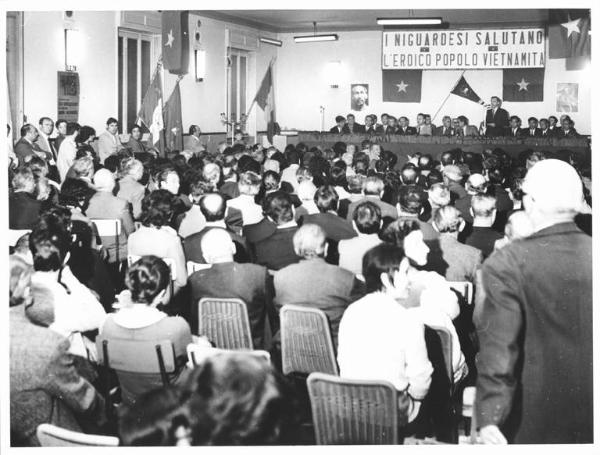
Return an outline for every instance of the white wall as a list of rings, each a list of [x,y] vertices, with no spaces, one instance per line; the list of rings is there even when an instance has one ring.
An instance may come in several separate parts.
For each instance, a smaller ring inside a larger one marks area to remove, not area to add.
[[[103,130],[107,117],[117,115],[117,99],[116,16],[114,12],[83,11],[75,11],[74,18],[81,41],[80,61],[77,68],[80,80],[80,98],[79,117],[80,123],[94,126],[98,132]],[[47,12],[24,12],[24,113],[27,117],[28,121],[36,125],[40,117],[49,116],[56,120],[57,112],[57,71],[64,71],[64,28],[62,11],[51,11]]]
[[[377,31],[338,32],[339,42],[306,43],[298,44],[293,41],[294,34],[282,34],[278,36],[284,43],[278,52],[276,87],[277,118],[281,126],[303,130],[320,130],[319,105],[325,106],[325,129],[335,125],[335,115],[350,113],[350,83],[369,83],[369,108],[367,113],[379,114],[386,112],[396,116],[405,115],[415,125],[417,113],[424,112],[434,115],[462,71],[423,71],[421,103],[382,103],[381,32]],[[545,117],[556,114],[555,98],[557,82],[579,82],[579,112],[570,114],[575,122],[578,132],[586,134],[591,133],[591,69],[584,71],[566,71],[564,59],[547,60],[546,64],[544,91],[544,101],[523,103],[505,102],[504,106],[510,114],[519,115],[525,123],[528,116]],[[472,70],[465,73],[465,77],[479,96],[485,100],[494,95],[502,96],[502,70]],[[484,116],[484,110],[480,105],[452,95],[445,104],[436,121],[439,126],[443,115],[457,116],[465,115],[477,126]],[[329,61],[341,61],[339,88],[330,88],[326,75],[326,66]],[[357,115],[357,121],[363,123],[364,117],[362,113]]]

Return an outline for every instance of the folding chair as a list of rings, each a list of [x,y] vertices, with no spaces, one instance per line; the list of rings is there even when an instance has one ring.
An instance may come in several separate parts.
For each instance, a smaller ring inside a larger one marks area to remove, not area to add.
[[[461,294],[466,300],[467,304],[471,305],[473,302],[473,283],[466,281],[448,281],[449,286]]]
[[[120,261],[119,252],[119,236],[120,236],[122,227],[120,219],[93,219],[91,220],[95,225],[97,229],[99,237],[114,237],[116,245],[116,259],[117,265]]]
[[[316,442],[319,445],[346,444],[398,444],[399,440],[398,429],[399,420],[398,399],[398,393],[394,385],[386,381],[344,379],[339,377],[321,373],[311,373],[307,380],[308,392],[310,398]]]
[[[105,386],[107,411],[110,410],[109,398],[110,394],[109,368],[115,370],[118,376],[122,373],[139,374],[142,381],[144,376],[151,374],[159,374],[164,387],[169,385],[169,374],[176,372],[176,361],[173,343],[169,340],[151,341],[116,339],[108,339],[99,334],[96,341],[98,356],[98,363],[105,367],[106,379]],[[128,391],[132,395],[138,395],[138,391]],[[140,394],[147,390],[140,390]],[[121,388],[123,393],[123,383]]]
[[[119,445],[119,440],[117,437],[98,435],[87,434],[64,429],[50,424],[45,423],[38,426],[36,432],[37,437],[42,447],[79,447],[94,446],[115,447]]]
[[[211,268],[212,264],[204,264],[191,261],[187,261],[186,265],[188,278],[190,276],[197,271]]]
[[[235,352],[247,354],[261,359],[270,364],[271,358],[269,352],[262,350],[240,350],[238,351],[228,350],[211,347],[202,346],[195,343],[191,343],[187,345],[188,365],[192,369],[204,361],[208,357],[219,354],[225,354]]]
[[[284,305],[280,311],[281,326],[280,330],[281,338],[282,364],[283,374],[321,372],[338,376],[339,372],[327,318],[324,312],[318,309],[299,305]]]
[[[248,314],[246,305],[242,300],[233,298],[202,298],[198,304],[198,316],[199,320],[198,327],[199,335],[203,335],[218,348],[230,350],[248,349],[252,351],[253,345]]]

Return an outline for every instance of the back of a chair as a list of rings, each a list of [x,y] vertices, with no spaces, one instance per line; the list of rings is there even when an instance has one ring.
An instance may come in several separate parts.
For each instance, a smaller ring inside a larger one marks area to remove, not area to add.
[[[460,293],[464,297],[466,301],[469,305],[473,303],[473,283],[466,281],[450,281],[448,283],[450,287]]]
[[[246,305],[241,299],[225,298],[202,298],[198,304],[198,313],[199,321],[198,328],[200,337],[203,335],[218,348],[231,350],[246,349],[253,349],[253,345],[249,319]]]
[[[108,436],[87,434],[64,429],[53,425],[44,423],[39,425],[36,432],[37,437],[42,447],[79,447],[94,446],[115,447],[119,445],[119,440],[115,437]]]
[[[228,350],[211,347],[202,346],[195,343],[191,343],[187,345],[188,365],[190,368],[194,368],[208,358],[215,355],[235,353],[243,353],[260,359],[269,364],[271,363],[271,357],[268,351],[260,350]]]
[[[190,276],[197,271],[211,268],[211,264],[204,264],[191,261],[187,261],[186,265],[188,277]]]
[[[99,237],[114,237],[116,245],[116,252],[115,250],[117,264],[120,262],[119,251],[120,247],[119,242],[119,236],[120,236],[122,227],[120,219],[92,219],[92,221],[96,227]]]
[[[169,340],[151,341],[130,340],[122,339],[108,339],[99,334],[96,341],[98,356],[98,362],[104,364],[105,367],[119,371],[131,373],[150,374],[160,374],[164,385],[168,385],[168,373],[173,373],[176,368],[176,361],[173,343]]]
[[[296,305],[285,305],[280,309],[282,366],[284,375],[294,372],[299,373],[306,373],[319,372],[338,375],[339,372],[327,318],[324,312],[319,309]]]
[[[445,327],[427,326],[436,333],[439,339],[441,347],[441,352],[443,356],[443,361],[446,374],[450,385],[454,384],[453,383],[453,373],[452,352],[453,348],[452,343],[452,335]],[[429,345],[427,349],[430,349]]]
[[[393,384],[386,381],[373,381],[344,379],[339,377],[320,373],[313,373],[308,376],[307,383],[315,431],[316,443],[320,445],[345,444],[398,444],[398,393]]]

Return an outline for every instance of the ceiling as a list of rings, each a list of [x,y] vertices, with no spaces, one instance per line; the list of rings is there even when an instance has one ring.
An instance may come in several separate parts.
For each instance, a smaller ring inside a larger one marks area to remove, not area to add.
[[[313,21],[317,21],[317,32],[349,31],[358,30],[379,30],[383,28],[375,23],[377,18],[394,17],[440,17],[452,27],[461,26],[500,25],[540,25],[548,21],[548,9],[476,9],[462,10],[458,9],[434,10],[409,10],[405,9],[389,10],[343,10],[210,10],[194,11],[204,16],[251,27],[270,32],[279,33],[313,32]]]

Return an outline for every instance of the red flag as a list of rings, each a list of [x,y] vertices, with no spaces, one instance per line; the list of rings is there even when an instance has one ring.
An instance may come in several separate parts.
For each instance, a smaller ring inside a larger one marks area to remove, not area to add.
[[[421,102],[422,70],[382,70],[382,97],[384,102]]]
[[[543,101],[544,87],[544,68],[518,68],[514,69],[504,69],[503,74],[503,98],[505,101],[526,102],[534,102]]]
[[[162,51],[164,68],[173,74],[184,74],[188,73],[189,54],[188,11],[162,11]]]
[[[273,143],[273,137],[276,132],[275,114],[274,91],[272,75],[272,67],[270,64],[269,66],[254,100],[265,113],[265,117],[267,122],[267,136],[270,143]]]
[[[163,114],[163,100],[160,65],[155,72],[153,79],[144,96],[140,110],[138,114],[138,122],[147,128],[151,135],[149,142],[152,146],[156,146],[162,137],[162,131],[164,127]]]
[[[177,82],[173,91],[166,103],[164,107],[164,113],[165,133],[166,149],[169,151],[183,151],[183,131],[181,105],[181,98],[179,82]]]
[[[590,13],[590,9],[563,10],[551,9],[549,17],[550,23],[548,30],[549,44],[549,58],[553,59],[587,55],[591,55],[591,37],[590,32],[591,26]]]
[[[480,104],[485,105],[485,103],[476,93],[468,83],[464,77],[465,76],[461,76],[461,77],[458,81],[455,86],[451,91],[451,93],[469,100]]]

